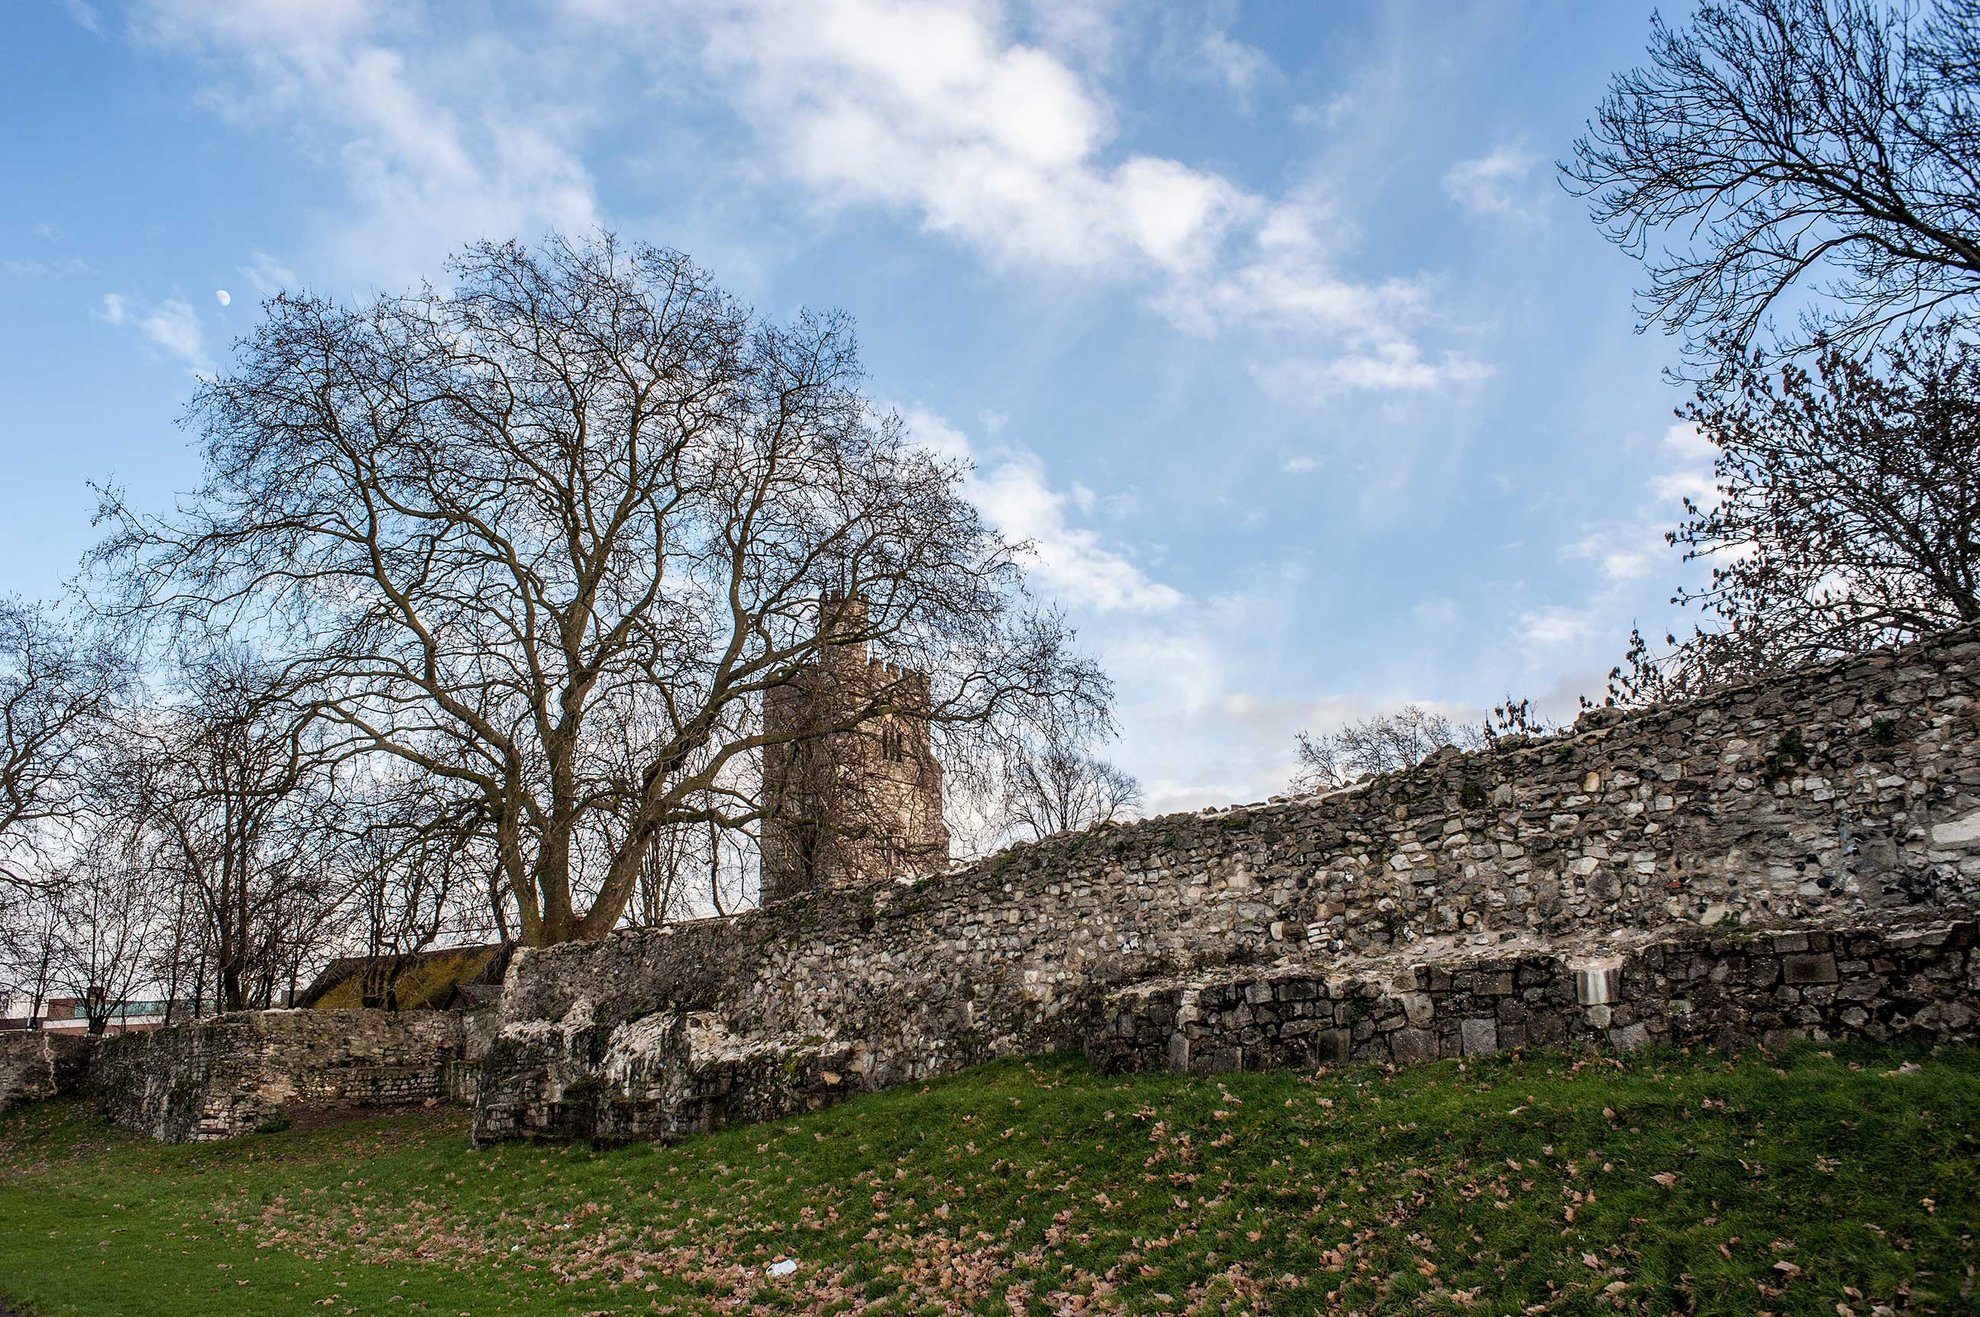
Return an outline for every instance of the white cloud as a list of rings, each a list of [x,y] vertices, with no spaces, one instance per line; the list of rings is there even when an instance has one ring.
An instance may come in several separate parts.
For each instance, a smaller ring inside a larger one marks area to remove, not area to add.
[[[1613,584],[1637,580],[1647,576],[1655,566],[1656,556],[1646,547],[1661,535],[1658,531],[1644,526],[1630,526],[1612,531],[1602,530],[1589,533],[1580,540],[1566,546],[1562,553],[1565,558],[1591,560],[1596,563],[1605,581]]]
[[[1716,503],[1718,495],[1710,468],[1716,448],[1689,422],[1670,425],[1655,441],[1653,451],[1662,470],[1653,472],[1643,484],[1646,495],[1633,515],[1598,524],[1558,549],[1561,559],[1593,563],[1601,579],[1577,605],[1552,604],[1526,610],[1518,615],[1514,636],[1532,666],[1558,665],[1561,658],[1592,654],[1591,641],[1612,645],[1625,634],[1633,614],[1643,605],[1641,582],[1669,573],[1682,577],[1689,570],[1665,537],[1674,520],[1672,503],[1687,496],[1703,507]]]
[[[1687,498],[1703,509],[1717,504],[1719,491],[1711,466],[1718,450],[1692,422],[1673,424],[1662,436],[1660,448],[1676,466],[1653,477],[1650,486],[1656,498],[1667,505]]]
[[[1258,373],[1268,388],[1281,397],[1322,398],[1348,390],[1416,391],[1477,382],[1491,376],[1491,367],[1461,354],[1447,353],[1438,361],[1425,360],[1415,344],[1405,341],[1391,341],[1370,352],[1353,352],[1320,361],[1283,361],[1259,367]]]
[[[87,0],[63,0],[63,7],[69,15],[72,21],[93,35],[102,36],[104,32],[101,16]]]
[[[1123,0],[1023,0],[1022,8],[1028,29],[1042,46],[1071,61],[1104,67],[1111,64],[1118,45],[1117,17]]]
[[[1111,750],[1143,778],[1146,808],[1151,814],[1259,798],[1282,790],[1291,776],[1294,732],[1336,709],[1363,710],[1358,700],[1308,702],[1258,698],[1245,685],[1287,624],[1304,581],[1297,565],[1251,571],[1244,590],[1199,601],[1154,578],[1075,517],[1116,500],[1072,485],[1066,493],[1052,487],[1037,456],[995,438],[978,447],[960,430],[926,411],[909,411],[905,417],[916,440],[946,458],[976,464],[965,491],[998,531],[1034,543],[1031,574],[1045,596],[1066,607],[1084,645],[1119,685],[1122,741]]]
[[[204,0],[151,0],[136,25],[144,39],[206,59],[215,74],[207,101],[250,127],[292,127],[336,163],[357,211],[326,240],[345,272],[397,282],[430,271],[440,255],[468,240],[593,226],[599,217],[590,178],[573,146],[575,119],[541,97],[536,81],[549,75],[543,60],[532,61],[520,95],[501,73],[518,62],[518,52],[486,34],[449,32],[445,41],[416,42],[421,11],[376,0],[322,0],[304,5],[272,0],[219,4]]]
[[[61,256],[49,258],[31,257],[9,258],[0,262],[0,271],[8,275],[31,278],[64,278],[96,274],[95,268],[87,261],[75,256]]]
[[[322,240],[329,276],[392,285],[433,273],[439,258],[468,240],[594,227],[603,217],[581,150],[589,124],[625,111],[613,80],[621,64],[646,68],[666,96],[728,104],[754,132],[763,158],[735,161],[737,180],[794,179],[814,204],[891,209],[1007,270],[1120,281],[1191,333],[1270,329],[1276,351],[1337,360],[1321,381],[1331,390],[1410,391],[1476,379],[1485,368],[1461,352],[1427,347],[1419,340],[1439,327],[1438,300],[1420,278],[1364,278],[1346,271],[1348,229],[1318,183],[1275,197],[1183,159],[1123,146],[1114,108],[1093,70],[1111,57],[1121,17],[1110,0],[609,0],[563,0],[528,47],[457,19],[458,10],[371,1],[149,0],[132,25],[145,41],[200,58],[210,73],[204,99],[246,127],[287,132],[340,173],[346,195]],[[1226,85],[1242,92],[1270,73],[1269,62],[1218,27],[1196,30],[1197,53]],[[295,282],[268,270],[249,277],[259,294]]]
[[[259,296],[270,297],[286,289],[293,289],[300,283],[294,271],[266,252],[256,251],[248,264],[240,268],[240,272]]]
[[[204,339],[196,313],[186,301],[171,298],[148,308],[136,305],[122,294],[104,294],[98,316],[112,326],[135,329],[148,341],[196,370],[206,367]]]
[[[1031,544],[1031,574],[1048,595],[1075,606],[1100,612],[1162,613],[1176,608],[1183,601],[1180,592],[1151,578],[1119,552],[1106,546],[1094,529],[1073,524],[1072,514],[1088,512],[1095,502],[1093,492],[1075,484],[1071,493],[1061,493],[1049,484],[1042,461],[1027,450],[1005,447],[984,461],[966,435],[938,417],[917,410],[907,415],[909,430],[919,442],[943,456],[972,464],[964,486],[968,497],[1001,534]]]
[[[709,78],[714,94],[732,102],[776,167],[828,205],[889,208],[1011,270],[1117,278],[1141,289],[1153,306],[1192,332],[1213,333],[1224,327],[1294,329],[1319,337],[1314,349],[1343,353],[1334,388],[1413,388],[1477,377],[1477,364],[1421,349],[1413,337],[1436,318],[1425,288],[1412,279],[1364,281],[1341,272],[1342,225],[1316,189],[1278,198],[1262,195],[1217,172],[1154,153],[1119,150],[1113,107],[1081,75],[1059,41],[1031,45],[1017,38],[1004,5],[914,0],[649,0],[643,7],[575,1],[576,11],[610,28],[603,40],[678,52],[688,31],[698,43],[685,75]],[[1229,76],[1256,78],[1261,67],[1229,38],[1214,47]],[[1078,17],[1087,35],[1112,12],[1089,4]]]
[[[1711,507],[1717,500],[1717,486],[1709,473],[1686,472],[1673,472],[1655,476],[1651,487],[1659,499],[1672,504],[1687,498],[1699,507]]]
[[[1152,67],[1160,74],[1214,86],[1226,93],[1243,113],[1249,114],[1254,95],[1281,74],[1267,53],[1233,35],[1231,28],[1237,17],[1238,0],[1201,0],[1194,5],[1140,6],[1136,17],[1152,18],[1160,34],[1151,54]]]
[[[1447,172],[1444,179],[1446,191],[1459,205],[1475,213],[1530,220],[1538,216],[1536,191],[1530,184],[1531,174],[1542,158],[1508,146],[1501,146],[1481,157],[1456,163]]]
[[[1634,581],[1648,577],[1656,564],[1656,557],[1647,550],[1617,549],[1604,553],[1600,558],[1600,567],[1605,578],[1612,582]]]
[[[1214,29],[1203,36],[1198,46],[1198,56],[1209,73],[1224,85],[1241,104],[1248,106],[1251,96],[1260,84],[1276,72],[1271,60],[1255,47],[1231,37],[1227,31]]]
[[[1693,422],[1679,422],[1669,427],[1661,437],[1660,446],[1671,457],[1690,463],[1709,465],[1719,452],[1718,448]]]
[[[1006,535],[1033,540],[1032,577],[1046,597],[1065,606],[1083,644],[1118,685],[1121,741],[1107,751],[1142,777],[1145,811],[1154,814],[1264,798],[1284,791],[1295,770],[1295,732],[1375,711],[1368,699],[1347,695],[1305,700],[1268,692],[1270,656],[1279,647],[1308,583],[1299,562],[1251,567],[1241,589],[1205,598],[1194,598],[1153,578],[1094,530],[1074,520],[1090,501],[1077,484],[1064,493],[1051,486],[1037,456],[993,438],[979,448],[962,431],[926,411],[909,411],[907,423],[916,440],[946,458],[977,464],[966,491],[988,520]],[[1103,495],[1089,496],[1095,508],[1115,501]]]
[[[735,6],[663,5],[665,17],[697,19],[705,36],[702,57],[786,169],[835,203],[897,206],[918,214],[925,228],[964,241],[1002,264],[1087,269],[1144,261],[1170,268],[1198,263],[1246,198],[1226,180],[1167,159],[1135,155],[1109,166],[1096,157],[1113,133],[1112,115],[1066,62],[1045,49],[1009,41],[989,7],[873,0],[760,0]]]
[[[1579,648],[1592,638],[1598,630],[1598,620],[1592,610],[1552,605],[1523,612],[1519,619],[1519,626],[1524,635],[1529,651]]]
[[[1412,336],[1412,328],[1436,319],[1435,298],[1427,281],[1401,278],[1370,283],[1338,274],[1332,236],[1343,227],[1331,204],[1311,192],[1277,202],[1224,266],[1196,279],[1176,281],[1157,301],[1181,324],[1209,332],[1226,325],[1249,325],[1320,335],[1320,341],[1288,342],[1283,346],[1304,352],[1263,362],[1257,369],[1268,385],[1289,393],[1323,395],[1348,390],[1407,391],[1474,382],[1491,374],[1490,366],[1453,349],[1431,361]]]
[[[1243,591],[1190,602],[1190,606],[1157,616],[1123,616],[1081,626],[1081,635],[1120,686],[1121,758],[1142,776],[1148,812],[1157,813],[1259,799],[1283,791],[1293,774],[1295,734],[1301,727],[1331,722],[1337,710],[1360,710],[1362,703],[1354,699],[1300,700],[1271,689],[1263,656],[1282,643],[1286,622],[1303,585],[1299,569],[1283,565],[1252,573]]]
[[[1157,619],[1133,618],[1123,628],[1096,630],[1098,653],[1122,689],[1123,758],[1141,772],[1150,813],[1261,799],[1285,792],[1296,771],[1296,732],[1331,730],[1344,722],[1415,702],[1467,723],[1482,720],[1483,708],[1439,698],[1406,663],[1393,664],[1388,675],[1357,691],[1328,690],[1330,661],[1317,653],[1290,683],[1266,657],[1289,641],[1288,620],[1313,590],[1303,564],[1288,561],[1253,572],[1242,590],[1196,602],[1178,614]],[[1460,612],[1454,600],[1431,598],[1418,602],[1398,631],[1360,636],[1362,648],[1410,650],[1448,638]],[[1318,687],[1324,694],[1300,693]]]

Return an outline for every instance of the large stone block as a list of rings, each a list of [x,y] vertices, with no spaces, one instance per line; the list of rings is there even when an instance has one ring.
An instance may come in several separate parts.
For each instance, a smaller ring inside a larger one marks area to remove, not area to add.
[[[1438,1060],[1439,1048],[1437,1036],[1432,1030],[1407,1028],[1397,1031],[1389,1037],[1391,1055],[1398,1064],[1418,1063]]]
[[[1490,1055],[1498,1051],[1499,1045],[1498,1026],[1492,1018],[1470,1018],[1463,1021],[1460,1027],[1463,1054],[1468,1057]]]
[[[1789,985],[1835,984],[1839,979],[1836,961],[1832,952],[1786,955],[1782,960],[1782,981]]]

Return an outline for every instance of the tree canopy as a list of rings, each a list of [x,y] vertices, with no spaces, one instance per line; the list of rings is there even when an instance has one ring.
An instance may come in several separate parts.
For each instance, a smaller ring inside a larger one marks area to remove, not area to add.
[[[126,570],[133,606],[166,612],[178,626],[249,636],[280,661],[276,681],[293,707],[322,725],[331,757],[388,754],[466,793],[491,846],[500,890],[530,944],[600,937],[621,919],[656,848],[678,828],[744,828],[763,816],[753,759],[768,741],[759,713],[765,692],[788,683],[828,645],[857,645],[929,679],[925,716],[954,747],[993,734],[1001,720],[1103,709],[1107,686],[1058,621],[1027,598],[1015,546],[986,525],[961,492],[959,467],[911,443],[900,421],[866,401],[851,324],[842,316],[805,314],[784,325],[750,313],[682,254],[604,236],[471,246],[451,264],[452,285],[350,304],[297,293],[275,297],[228,372],[202,386],[189,416],[204,444],[204,484],[173,516],[144,517],[112,501],[116,531],[99,558]],[[849,724],[895,712],[910,692],[884,680],[843,717]],[[819,628],[821,599],[861,599],[858,627]]]
[[[1612,692],[1627,702],[1668,699],[1980,620],[1980,349],[1945,325],[1911,330],[1865,358],[1831,345],[1808,367],[1791,363],[1774,370],[1751,358],[1738,365],[1728,387],[1701,394],[1684,411],[1715,449],[1716,501],[1705,506],[1686,499],[1685,518],[1666,538],[1712,568],[1706,584],[1677,592],[1673,602],[1699,609],[1707,618],[1686,640],[1668,634],[1659,648],[1637,632],[1626,662],[1612,677]]]
[[[1684,27],[1654,17],[1647,64],[1618,75],[1563,172],[1572,191],[1591,197],[1592,214],[1615,242],[1644,260],[1647,283],[1639,290],[1644,323],[1687,333],[1694,360],[1710,371],[1759,349],[1791,355],[1823,341],[1865,347],[1893,325],[1966,312],[1980,284],[1980,0],[1948,0],[1922,9],[1867,0],[1708,0]],[[1775,314],[1785,312],[1795,324],[1766,333]]]

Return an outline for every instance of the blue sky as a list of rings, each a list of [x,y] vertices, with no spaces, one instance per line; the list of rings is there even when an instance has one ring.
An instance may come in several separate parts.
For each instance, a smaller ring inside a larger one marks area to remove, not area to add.
[[[1628,3],[1136,4],[1121,0],[549,0],[512,4],[394,0],[156,0],[119,4],[12,5],[0,57],[0,407],[0,590],[52,594],[91,540],[89,481],[113,480],[160,509],[198,474],[179,416],[199,371],[215,369],[277,286],[355,296],[433,276],[460,242],[601,225],[688,251],[762,311],[837,306],[856,316],[875,397],[904,411],[925,440],[975,457],[974,497],[1003,529],[1035,541],[1038,590],[1059,600],[1119,683],[1123,734],[1112,755],[1143,780],[1152,810],[1260,797],[1290,772],[1294,732],[1410,700],[1476,713],[1511,691],[1563,713],[1620,656],[1632,620],[1661,628],[1680,565],[1660,534],[1710,469],[1694,435],[1673,426],[1675,343],[1633,333],[1634,263],[1605,242],[1553,176],[1611,73],[1641,58],[1651,8]]]

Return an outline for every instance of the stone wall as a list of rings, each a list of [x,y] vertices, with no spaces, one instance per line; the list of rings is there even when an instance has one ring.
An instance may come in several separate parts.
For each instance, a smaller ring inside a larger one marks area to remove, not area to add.
[[[1102,1069],[1216,1072],[1367,1061],[1403,1063],[1491,1053],[1519,1046],[1607,1045],[1626,1050],[1652,1045],[1708,1044],[1728,1048],[1800,1038],[1968,1042],[1980,1040],[1980,959],[1975,958],[1976,924],[1969,920],[1901,929],[1847,928],[1715,937],[1694,930],[1593,953],[1535,952],[1512,956],[1484,955],[1433,964],[1372,965],[1326,976],[1301,965],[1136,985],[1106,997],[1087,1030],[1086,1053]]]
[[[0,1034],[0,1113],[16,1104],[69,1095],[80,1085],[86,1066],[90,1040],[84,1035],[37,1030]]]
[[[300,1109],[347,1106],[366,1107],[473,1098],[471,1044],[475,1025],[457,1013],[359,1010],[278,1010],[227,1014],[167,1028],[100,1039],[89,1057],[87,1087],[116,1123],[166,1142],[218,1139],[248,1133]]]
[[[1079,1047],[1129,1013],[1125,989],[1158,993],[1220,973],[1328,982],[1359,966],[1389,974],[1498,956],[1517,980],[1523,957],[1601,954],[1653,934],[1687,945],[1703,930],[1899,927],[1980,908],[1980,632],[1968,630],[1677,706],[1628,715],[1599,711],[1562,738],[1468,755],[1451,752],[1343,792],[1101,828],[1011,850],[947,875],[860,891],[820,891],[745,915],[519,954],[504,991],[502,1026],[483,1071],[477,1109],[478,1136],[666,1137],[790,1110],[1014,1053]],[[1147,1028],[1129,1024],[1121,1062],[1146,1056]],[[1440,1055],[1451,1012],[1434,1008]]]

